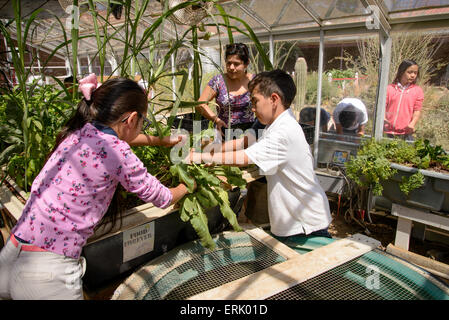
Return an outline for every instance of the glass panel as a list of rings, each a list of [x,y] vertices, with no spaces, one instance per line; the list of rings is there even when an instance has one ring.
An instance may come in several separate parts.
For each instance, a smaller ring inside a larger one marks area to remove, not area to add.
[[[290,3],[287,8],[283,16],[279,22],[280,25],[286,25],[296,23],[300,23],[309,22],[313,21],[313,20],[309,14],[299,5],[293,0],[294,1],[290,1]]]
[[[245,13],[234,3],[223,3],[225,4],[221,4],[224,10],[229,16],[233,16],[238,18],[244,20]],[[203,20],[205,24],[213,24],[217,23],[219,24],[223,24],[224,22],[222,17],[218,15],[219,11],[214,7],[212,11],[214,18],[209,17]],[[230,24],[235,26],[237,27],[241,27],[241,23],[233,19],[230,19]],[[212,27],[211,31],[214,32],[216,31],[216,27]],[[226,32],[225,28],[221,26],[222,32]],[[249,2],[247,1],[242,1],[245,2]]]
[[[427,8],[443,6],[449,5],[449,0],[384,0],[385,5],[387,6],[388,10],[392,12],[399,11],[414,9]]]
[[[272,0],[267,0],[257,1],[257,0],[252,3],[251,9],[269,25],[273,25],[279,16],[279,14],[286,1]]]
[[[365,14],[365,9],[359,0],[313,0],[315,1],[307,0],[302,1],[309,6],[324,20],[334,18],[339,18],[347,16],[357,15],[361,15]]]
[[[353,150],[344,148],[339,141],[353,142],[355,150],[360,140],[360,135],[373,136],[373,123],[375,111],[375,103],[377,88],[377,68],[370,65],[378,62],[378,36],[369,39],[369,49],[361,51],[357,42],[340,43],[335,40],[325,41],[325,60],[323,65],[320,128],[320,138],[318,160],[319,165],[326,165],[336,162],[344,162]],[[313,144],[313,139],[315,123],[315,113],[317,100],[318,68],[318,55],[319,43],[318,41],[311,43],[298,45],[301,50],[299,56],[304,58],[307,65],[307,73],[305,81],[301,75],[303,68],[296,59],[288,68],[297,84],[298,95],[295,99],[292,109],[300,122],[308,142]],[[299,93],[305,91],[304,98],[300,98]],[[305,83],[304,89],[300,90],[301,83]],[[336,160],[335,155],[336,151],[340,152]],[[341,117],[341,110],[345,111]],[[298,64],[295,69],[295,61]]]

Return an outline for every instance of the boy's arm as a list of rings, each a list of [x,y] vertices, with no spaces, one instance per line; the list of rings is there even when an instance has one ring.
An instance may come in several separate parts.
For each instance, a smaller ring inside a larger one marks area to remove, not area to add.
[[[336,124],[336,130],[337,134],[343,134],[343,126],[342,128],[341,124]]]
[[[239,139],[231,140],[225,141],[227,142],[222,143],[221,148],[222,149],[216,150],[215,148],[215,151],[228,152],[233,151],[237,151],[245,149],[249,146],[256,142],[256,138],[253,134],[247,133],[249,134],[245,134],[245,136]]]
[[[218,164],[222,164],[234,166],[246,166],[253,163],[246,154],[244,150],[233,151],[225,152],[214,152],[213,154],[209,153],[197,153],[192,150],[188,158],[185,162],[190,163],[195,163]]]
[[[357,131],[357,135],[359,136],[363,136],[364,134],[364,130],[365,126],[364,124],[360,124]]]

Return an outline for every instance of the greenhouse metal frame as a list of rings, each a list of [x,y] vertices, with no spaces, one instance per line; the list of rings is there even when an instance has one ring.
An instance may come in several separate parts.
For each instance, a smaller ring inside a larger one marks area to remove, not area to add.
[[[319,41],[318,87],[316,108],[318,116],[321,103],[321,96],[323,65],[323,57],[326,40],[338,37],[340,38],[371,35],[378,35],[380,44],[379,61],[379,79],[377,93],[373,134],[377,139],[382,136],[384,108],[378,107],[385,104],[391,53],[391,34],[396,32],[421,31],[449,33],[449,0],[434,1],[429,0],[282,0],[220,0],[216,2],[230,15],[246,21],[260,41],[269,43],[269,58],[273,63],[274,41],[309,40]],[[23,16],[28,16],[38,8],[50,10],[42,13],[43,18],[38,20],[34,40],[29,45],[45,52],[50,52],[64,40],[61,20],[65,19],[66,33],[69,33],[67,19],[72,8],[69,4],[73,1],[21,1]],[[152,24],[162,13],[164,1],[152,0],[149,3],[138,27],[142,32]],[[85,55],[90,66],[91,55],[98,50],[95,38],[84,38],[79,40],[78,68],[80,68],[79,57]],[[226,31],[220,28],[208,27],[212,35],[209,40],[200,40],[201,48],[220,46]],[[80,6],[79,29],[80,35],[88,35],[93,33],[92,20],[91,15],[82,15],[82,5],[87,1],[77,1]],[[165,39],[176,39],[177,34],[185,30],[187,26],[165,23],[161,26]],[[15,17],[7,0],[1,0],[0,5],[0,18],[6,20]],[[319,115],[316,119],[314,141],[315,168],[316,167],[319,135]],[[114,56],[120,55],[120,46],[111,45],[111,56],[110,63],[114,63]],[[234,31],[234,41],[249,42],[249,37]],[[99,15],[105,15],[105,1],[96,1]],[[123,17],[110,22],[112,26],[124,25]],[[204,24],[215,22],[211,16],[204,20]],[[69,58],[58,52],[57,57],[66,59],[66,66]],[[134,11],[139,2],[131,6]],[[61,17],[59,23],[53,16]],[[9,25],[14,34],[14,24]],[[173,58],[171,64],[174,69]],[[174,1],[175,4],[183,1]],[[240,23],[235,23],[238,28]],[[217,13],[214,7],[213,13]]]

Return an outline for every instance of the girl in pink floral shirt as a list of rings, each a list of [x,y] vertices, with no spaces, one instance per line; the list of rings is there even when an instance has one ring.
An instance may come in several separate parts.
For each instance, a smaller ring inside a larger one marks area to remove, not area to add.
[[[95,74],[80,81],[80,89],[85,97],[78,106],[77,112],[69,121],[57,138],[56,145],[43,168],[33,183],[30,196],[26,204],[21,217],[12,231],[12,237],[0,254],[0,298],[27,299],[82,299],[81,278],[83,274],[83,260],[80,256],[83,247],[107,212],[114,215],[115,205],[109,208],[119,182],[127,191],[135,193],[145,202],[152,202],[156,207],[164,208],[179,200],[188,192],[186,186],[182,184],[174,188],[169,189],[148,173],[146,168],[130,148],[130,144],[137,145],[156,143],[153,137],[140,134],[144,123],[147,110],[147,98],[145,93],[134,81],[127,79],[110,79],[97,88]],[[76,270],[75,279],[78,285],[73,285],[73,272],[68,274],[66,270]],[[167,145],[175,144],[169,140],[161,142]],[[67,275],[72,277],[68,286]],[[24,274],[32,274],[31,280]],[[42,278],[47,281],[35,281]]]

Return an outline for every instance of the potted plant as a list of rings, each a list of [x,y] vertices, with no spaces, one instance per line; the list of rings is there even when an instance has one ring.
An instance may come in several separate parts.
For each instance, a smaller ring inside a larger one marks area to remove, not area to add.
[[[346,163],[347,176],[356,183],[359,188],[364,189],[372,188],[374,196],[381,196],[392,202],[408,206],[421,208],[429,210],[449,213],[449,154],[439,146],[432,146],[428,140],[418,140],[412,143],[399,140],[385,139],[378,141],[373,139],[363,142],[356,156]]]

